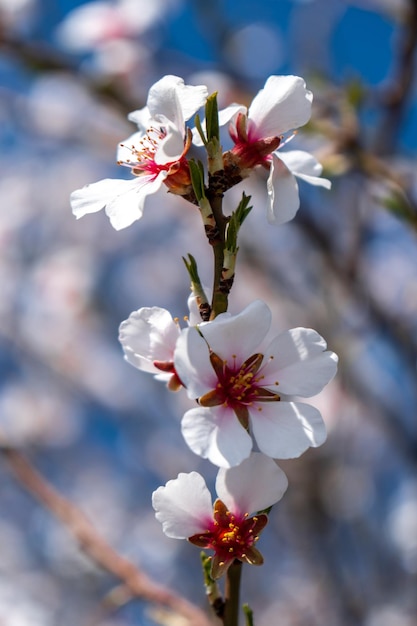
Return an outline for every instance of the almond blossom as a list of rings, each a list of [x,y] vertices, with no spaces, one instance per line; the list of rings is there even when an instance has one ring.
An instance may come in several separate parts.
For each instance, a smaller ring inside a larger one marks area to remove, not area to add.
[[[180,473],[177,478],[160,487],[153,493],[152,502],[157,518],[162,524],[164,533],[169,537],[180,539],[187,539],[196,546],[214,551],[212,562],[211,574],[214,579],[220,578],[235,559],[254,565],[261,565],[264,559],[255,546],[260,533],[269,520],[265,513],[259,513],[250,517],[251,513],[265,510],[280,500],[285,492],[288,484],[286,476],[273,460],[258,453],[254,453],[237,467],[219,470],[216,481],[216,490],[218,497],[213,506],[210,493],[202,476],[194,471],[190,473]]]
[[[151,307],[143,307],[131,313],[129,317],[120,324],[119,331],[119,340],[123,348],[125,360],[138,369],[153,374],[157,380],[165,381],[170,390],[175,391],[181,388],[182,384],[176,373],[174,366],[174,352],[177,340],[181,333],[181,329],[178,318],[173,318],[169,310],[156,306]],[[188,299],[189,317],[185,318],[191,325],[196,325],[201,319],[196,299],[192,293]]]
[[[177,341],[174,356],[175,369],[190,397],[198,400],[198,406],[187,411],[182,420],[182,433],[189,447],[197,454],[221,467],[232,467],[248,457],[255,443],[259,450],[267,456],[284,459],[298,457],[309,447],[317,447],[326,440],[326,430],[320,412],[309,404],[292,400],[290,396],[310,397],[318,394],[335,375],[337,367],[337,356],[326,349],[326,342],[315,330],[303,328],[296,328],[282,332],[263,349],[261,345],[270,329],[271,312],[263,301],[255,301],[235,317],[225,312],[211,322],[183,330]]]
[[[181,386],[181,382],[176,373],[173,361],[175,345],[181,331],[178,320],[174,320],[169,312],[165,308],[155,307],[143,307],[136,311],[132,312],[128,319],[121,323],[119,333],[119,339],[122,345],[126,361],[140,370],[154,374],[155,378],[166,382],[168,387],[172,390],[178,390]]]
[[[192,189],[188,163],[186,157],[192,141],[191,131],[186,129],[185,122],[191,118],[205,102],[207,95],[207,87],[185,85],[183,79],[168,74],[152,86],[149,92],[146,107],[130,114],[129,119],[138,125],[139,130],[118,146],[118,163],[130,169],[134,177],[128,180],[114,179],[105,179],[74,191],[71,195],[71,204],[74,215],[79,218],[88,213],[94,213],[104,208],[113,227],[117,230],[123,229],[142,217],[145,201],[148,195],[153,194],[159,190],[164,183],[172,193],[187,195]]]
[[[240,169],[242,177],[248,176],[254,168],[261,166],[269,172],[267,183],[268,198],[267,215],[269,222],[279,224],[291,220],[295,215],[300,205],[297,178],[314,185],[329,189],[331,185],[330,181],[320,177],[323,167],[310,153],[299,150],[283,152],[281,149],[290,138],[283,142],[283,135],[306,124],[310,118],[313,95],[306,87],[304,79],[297,76],[270,76],[263,87],[254,98],[248,110],[240,105],[234,104],[219,112],[219,121],[221,125],[229,124],[229,133],[234,143],[233,148],[224,155],[225,171]]]
[[[136,37],[152,27],[161,16],[162,12],[167,9],[166,2],[155,0],[151,3],[146,0],[118,0],[114,1],[96,0],[81,5],[71,10],[60,25],[57,32],[58,40],[64,44],[68,49],[75,51],[84,51],[93,50],[111,41]]]

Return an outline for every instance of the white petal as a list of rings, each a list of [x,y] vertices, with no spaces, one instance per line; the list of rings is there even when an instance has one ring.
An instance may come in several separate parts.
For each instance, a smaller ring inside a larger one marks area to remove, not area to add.
[[[263,404],[261,411],[251,412],[251,419],[252,431],[261,452],[273,458],[285,459],[298,457],[310,447],[320,446],[326,440],[326,429],[320,413],[317,409],[306,403],[282,402]]]
[[[137,124],[142,133],[145,133],[148,128],[149,128],[151,120],[151,114],[147,105],[141,109],[129,113],[128,118],[131,121]]]
[[[206,101],[208,93],[206,86],[193,86],[185,85],[183,79],[179,77],[171,75],[166,75],[150,88],[147,103],[151,116],[156,119],[161,115],[165,116],[169,120],[179,129],[183,129],[185,121],[191,118]]]
[[[233,316],[226,316],[220,315],[211,323],[201,326],[200,330],[204,336],[211,348],[216,354],[230,363],[234,354],[238,358],[235,359],[241,363],[250,356],[258,351],[261,344],[269,330],[271,322],[271,312],[267,305],[261,300],[257,300],[248,305],[240,314]]]
[[[201,107],[205,105],[208,95],[208,91],[205,85],[194,86],[190,85],[185,85],[181,78],[181,81],[177,83],[177,94],[181,107],[183,116],[185,121],[188,121]]]
[[[266,82],[264,87],[255,97],[249,109],[248,115],[249,121],[248,134],[251,139],[257,139],[278,136],[290,130],[302,126],[310,119],[311,113],[312,93],[306,89],[305,81],[301,78],[296,76],[270,76]]]
[[[182,131],[174,129],[176,128],[168,125],[165,127],[168,132],[167,136],[159,143],[154,157],[155,163],[162,165],[178,161],[184,151],[184,136]]]
[[[320,177],[323,169],[322,165],[317,161],[313,155],[307,152],[299,150],[294,150],[292,151],[279,151],[279,157],[292,173],[299,178],[315,186],[321,186],[327,189],[331,189],[331,182],[327,179]]]
[[[219,111],[219,126],[221,127],[227,124],[231,121],[240,113],[247,113],[247,108],[243,105],[236,103],[234,103],[223,109]]]
[[[156,519],[162,523],[164,533],[169,537],[181,539],[188,538],[195,534],[209,530],[213,517],[211,495],[202,476],[196,472],[187,473],[180,473],[177,479],[170,480],[164,487],[160,487],[152,494],[152,505],[156,512]]]
[[[240,424],[233,411],[219,407],[211,408],[197,407],[186,412],[182,419],[181,428],[184,439],[193,452],[204,458],[208,459],[215,465],[222,467],[231,467],[237,465],[249,456],[252,446],[252,439]]]
[[[268,221],[278,225],[293,219],[297,212],[300,204],[298,186],[296,179],[292,173],[277,155],[273,152],[269,176],[267,182],[267,187],[269,202],[267,213]]]
[[[144,175],[136,177],[132,182],[131,190],[127,193],[121,194],[113,198],[107,203],[105,211],[109,218],[112,225],[116,230],[120,230],[129,226],[135,221],[142,217],[146,197],[158,191],[167,175],[167,172],[161,171],[156,177]]]
[[[327,346],[325,341],[315,330],[303,328],[295,328],[282,333],[273,340],[266,351],[266,358],[273,356],[263,371],[265,377],[263,382],[266,387],[274,385],[274,381],[278,381],[279,385],[273,389],[279,393],[308,397],[318,394],[323,388],[336,375],[338,358],[333,352],[325,351]]]
[[[97,212],[104,208],[111,199],[117,196],[129,194],[134,190],[137,183],[135,179],[131,180],[109,179],[105,179],[88,185],[80,189],[74,191],[71,195],[70,200],[73,213],[77,219],[87,214]]]
[[[259,453],[253,453],[238,466],[227,469],[221,468],[218,473],[216,481],[216,489],[218,496],[226,505],[231,512],[239,514],[251,513],[263,510],[279,501],[287,489],[288,481],[284,473],[271,458]]]
[[[209,356],[209,350],[206,342],[195,328],[190,328],[182,331],[177,341],[174,356],[174,364],[179,377],[186,388],[190,398],[196,399],[211,390],[214,389],[217,383],[217,377],[212,367]]]
[[[119,339],[124,351],[126,360],[131,364],[141,370],[158,374],[162,372],[153,365],[154,360],[165,361],[172,361],[176,342],[180,332],[179,328],[168,311],[159,307],[144,307],[130,314],[129,318],[121,323],[119,331]]]

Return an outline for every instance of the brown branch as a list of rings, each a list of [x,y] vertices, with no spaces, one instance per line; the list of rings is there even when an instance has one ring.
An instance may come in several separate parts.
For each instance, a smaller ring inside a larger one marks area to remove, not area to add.
[[[189,626],[212,626],[212,623],[202,610],[174,592],[156,583],[127,559],[114,550],[100,535],[82,511],[56,491],[31,464],[22,453],[4,444],[0,448],[1,453],[12,473],[19,482],[34,498],[40,502],[58,518],[78,542],[83,551],[102,568],[121,580],[131,594],[153,604],[165,607],[187,619]]]
[[[392,152],[403,117],[405,108],[408,103],[415,73],[415,53],[417,45],[417,0],[409,0],[408,7],[404,20],[404,31],[399,38],[400,43],[397,61],[397,74],[395,80],[384,96],[385,112],[381,121],[380,131],[377,135],[377,144],[375,147],[375,154],[388,154]]]
[[[8,33],[0,22],[0,51],[13,56],[30,71],[35,74],[60,72],[70,75],[77,76],[78,81],[95,96],[115,107],[124,115],[133,110],[139,108],[138,103],[126,93],[126,89],[121,89],[116,78],[95,78],[80,71],[79,65],[72,55],[61,52],[51,45],[43,41],[25,41]]]

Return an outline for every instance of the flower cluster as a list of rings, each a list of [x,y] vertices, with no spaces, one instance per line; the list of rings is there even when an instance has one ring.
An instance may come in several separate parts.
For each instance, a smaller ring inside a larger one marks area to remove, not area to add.
[[[165,382],[171,391],[184,390],[195,405],[184,413],[181,424],[182,435],[192,451],[219,467],[216,483],[217,497],[214,505],[203,477],[195,472],[181,474],[153,493],[153,506],[166,534],[214,551],[210,573],[213,579],[221,577],[235,560],[259,566],[264,561],[255,544],[266,524],[270,507],[280,500],[287,487],[287,480],[275,460],[294,458],[326,441],[326,429],[320,413],[315,407],[298,399],[317,395],[336,374],[337,356],[327,349],[326,341],[313,329],[297,328],[287,330],[266,341],[271,325],[271,311],[264,301],[254,301],[236,316],[227,312],[227,297],[233,282],[239,230],[252,207],[245,193],[235,212],[229,218],[222,214],[221,198],[230,187],[261,170],[267,170],[268,220],[279,224],[293,218],[299,206],[297,178],[329,189],[330,181],[320,177],[322,167],[311,154],[298,150],[284,152],[285,134],[305,124],[310,119],[312,95],[302,78],[295,76],[271,76],[248,108],[235,103],[218,113],[216,102],[204,86],[188,86],[177,76],[166,76],[150,88],[146,106],[128,116],[140,130],[118,146],[118,163],[130,169],[133,177],[127,180],[103,180],[75,191],[70,199],[76,218],[104,208],[115,229],[125,228],[141,217],[147,196],[163,187],[199,207],[208,239],[214,251],[215,265],[211,304],[201,283],[194,257],[185,262],[191,280],[192,292],[184,328],[163,307],[142,307],[121,324],[119,337],[127,362]],[[208,167],[188,157],[192,143],[207,150]],[[220,128],[227,127],[233,146],[223,153],[220,138]],[[185,125],[205,103],[206,119],[197,118],[194,130]]]
[[[185,413],[182,420],[182,432],[186,442],[194,452],[221,467],[231,467],[237,465],[250,455],[254,440],[260,452],[277,459],[295,458],[308,448],[321,445],[326,439],[325,426],[318,410],[309,404],[291,400],[291,396],[309,397],[318,394],[336,373],[337,358],[334,353],[326,350],[326,341],[313,329],[297,328],[282,332],[262,349],[262,343],[270,328],[271,312],[263,301],[255,301],[235,317],[225,312],[211,321],[181,330],[168,311],[156,307],[139,309],[120,325],[120,338],[127,360],[139,369],[154,373],[159,379],[171,377],[169,383],[170,388],[185,387],[190,398],[197,400],[198,405]]]
[[[146,107],[130,114],[128,119],[137,124],[139,130],[118,146],[118,163],[130,169],[135,178],[126,180],[105,179],[73,192],[71,196],[72,211],[77,218],[105,209],[113,227],[118,230],[129,226],[142,217],[145,201],[148,195],[155,194],[164,183],[171,192],[186,196],[192,191],[187,156],[192,140],[192,133],[184,124],[205,104],[208,93],[205,86],[188,86],[177,76],[165,76],[150,88]],[[311,114],[312,93],[307,90],[303,79],[296,76],[271,76],[254,99],[248,111],[244,106],[235,104],[219,112],[220,126],[228,125],[234,147],[223,155],[225,172],[233,170],[233,179],[245,177],[260,167],[269,170],[267,186],[269,200],[268,220],[279,224],[292,219],[299,207],[297,177],[311,184],[330,188],[330,181],[320,177],[322,167],[311,154],[298,150],[283,152],[283,134],[306,124]],[[198,135],[194,132],[194,142],[199,145]]]

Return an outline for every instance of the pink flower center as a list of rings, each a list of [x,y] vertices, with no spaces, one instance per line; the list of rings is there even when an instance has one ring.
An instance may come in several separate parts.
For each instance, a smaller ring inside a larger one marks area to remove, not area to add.
[[[264,360],[264,355],[257,353],[248,358],[238,367],[235,361],[236,357],[234,355],[232,367],[212,351],[210,357],[211,364],[216,374],[218,381],[215,388],[199,398],[199,404],[206,407],[210,407],[222,405],[229,407],[234,411],[244,427],[248,429],[248,422],[249,416],[247,407],[251,406],[255,403],[275,401],[280,401],[280,395],[262,387],[264,375],[259,371]],[[278,380],[274,384],[278,386]]]
[[[237,117],[236,126],[230,128],[230,135],[235,144],[230,152],[234,157],[241,169],[250,169],[258,165],[262,165],[269,169],[271,159],[271,153],[275,151],[279,146],[282,138],[278,136],[270,137],[259,137],[253,129],[247,129],[248,118],[243,113],[239,113]]]
[[[155,156],[161,141],[166,138],[167,134],[166,129],[162,127],[158,128],[151,127],[136,145],[127,146],[123,144],[120,145],[128,150],[132,157],[125,160],[119,160],[117,164],[129,167],[134,175],[138,176],[145,175],[149,176],[152,181],[162,172],[167,172],[164,183],[172,194],[186,195],[190,193],[192,189],[189,167],[188,162],[185,156],[190,148],[192,141],[192,132],[188,129],[182,154],[176,160],[162,164],[155,162]]]
[[[246,513],[242,515],[236,515],[229,511],[224,503],[218,499],[214,505],[213,521],[210,528],[206,532],[195,535],[189,538],[190,542],[200,547],[214,550],[216,557],[216,563],[221,567],[235,559],[241,560],[253,564],[261,564],[263,560],[262,555],[255,549],[254,545],[258,540],[260,533],[268,521],[267,515],[261,514],[251,517]]]
[[[118,161],[118,164],[132,169],[133,174],[140,175],[145,173],[157,176],[160,171],[166,170],[170,169],[171,164],[166,164],[162,165],[155,162],[155,155],[160,142],[167,136],[167,132],[163,127],[159,128],[150,127],[147,131],[145,135],[141,138],[137,145],[128,146],[121,144],[125,149],[129,150],[132,158],[128,158],[124,161]]]

